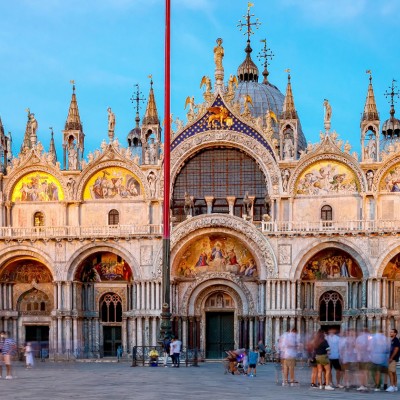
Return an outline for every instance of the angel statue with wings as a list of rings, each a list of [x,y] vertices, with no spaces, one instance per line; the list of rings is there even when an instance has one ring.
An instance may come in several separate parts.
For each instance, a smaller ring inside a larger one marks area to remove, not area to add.
[[[203,76],[203,77],[200,84],[200,88],[201,88],[205,85],[207,94],[211,93],[212,87],[211,83],[211,79],[207,76]]]

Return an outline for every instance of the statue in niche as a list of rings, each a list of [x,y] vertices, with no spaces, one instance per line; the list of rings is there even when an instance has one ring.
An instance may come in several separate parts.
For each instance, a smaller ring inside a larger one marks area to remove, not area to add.
[[[67,189],[70,200],[71,199],[73,198],[74,191],[75,185],[75,181],[71,176],[67,182]]]
[[[376,140],[374,136],[371,136],[371,137],[366,148],[366,158],[370,160],[375,161],[376,159],[377,151],[377,147]]]
[[[184,212],[187,218],[189,218],[193,216],[194,210],[194,197],[189,195],[186,191],[185,193],[184,198]]]
[[[372,170],[368,170],[366,174],[367,185],[367,189],[368,191],[372,191],[373,190],[373,186],[374,172]]]
[[[150,197],[153,198],[155,197],[156,191],[156,184],[157,178],[154,172],[152,171],[148,174],[147,179],[149,184],[150,192]]]
[[[68,148],[68,170],[77,170],[78,168],[78,154],[76,146],[73,138],[72,137],[69,141]]]
[[[283,192],[287,192],[289,179],[290,177],[290,170],[286,168],[287,169],[282,170],[281,174],[282,178],[282,188]]]
[[[283,150],[283,155],[284,159],[289,159],[293,157],[294,152],[294,148],[292,139],[290,135],[288,134],[285,135]]]
[[[150,138],[150,142],[148,147],[149,153],[149,163],[152,164],[156,164],[157,162],[157,154],[156,145],[154,139],[155,138]]]

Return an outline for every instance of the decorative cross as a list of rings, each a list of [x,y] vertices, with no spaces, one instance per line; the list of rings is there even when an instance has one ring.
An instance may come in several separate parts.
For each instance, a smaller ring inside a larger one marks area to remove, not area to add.
[[[261,61],[264,68],[267,68],[268,64],[269,66],[270,64],[268,61],[269,58],[271,61],[274,56],[270,48],[267,48],[267,44],[266,39],[263,39],[259,41],[263,43],[264,43],[262,50],[261,50],[257,56],[257,58]],[[264,59],[264,61],[261,60]]]
[[[136,88],[136,93],[133,94],[130,100],[131,100],[132,103],[136,102],[136,112],[139,113],[140,106],[140,102],[144,103],[145,99],[146,100],[143,96],[142,92],[139,91],[139,85],[137,84],[135,84]],[[134,97],[135,96],[137,97]]]
[[[386,98],[390,97],[391,98],[389,102],[391,104],[392,108],[396,102],[394,99],[397,95],[398,99],[400,97],[400,93],[399,91],[395,91],[397,88],[397,86],[395,86],[395,82],[398,82],[394,79],[392,79],[392,85],[388,88],[392,91],[388,92],[388,89],[384,94]]]
[[[243,34],[246,35],[246,33],[248,37],[248,41],[250,41],[250,35],[254,34],[253,30],[252,29],[253,25],[257,30],[260,25],[261,25],[261,21],[260,23],[257,17],[255,21],[256,22],[251,22],[251,17],[254,17],[254,14],[250,14],[250,8],[255,5],[254,4],[249,2],[248,3],[247,15],[242,16],[245,20],[245,22],[242,22],[242,20],[239,20],[239,22],[237,26],[241,32],[244,27],[246,27],[247,28],[245,33]]]

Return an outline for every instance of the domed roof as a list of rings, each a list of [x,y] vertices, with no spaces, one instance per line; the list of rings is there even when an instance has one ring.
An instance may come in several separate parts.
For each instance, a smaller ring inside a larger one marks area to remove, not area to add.
[[[268,82],[264,83],[260,83],[256,81],[243,81],[238,83],[235,95],[235,101],[239,101],[243,102],[244,95],[249,95],[252,99],[253,107],[250,109],[253,116],[258,117],[260,116],[265,117],[267,110],[271,110],[278,116],[281,114],[285,97],[277,87]]]
[[[390,118],[386,120],[383,124],[382,129],[382,133],[387,139],[400,136],[400,120],[394,117],[395,113],[394,106],[392,105],[390,112]]]

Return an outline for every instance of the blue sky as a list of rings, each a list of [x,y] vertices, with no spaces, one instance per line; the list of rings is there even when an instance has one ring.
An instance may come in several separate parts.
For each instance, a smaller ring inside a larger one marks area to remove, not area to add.
[[[26,107],[33,111],[39,124],[38,138],[48,149],[50,126],[54,128],[59,160],[61,156],[62,133],[71,97],[70,79],[75,79],[80,114],[86,136],[85,154],[99,147],[103,138],[107,138],[107,107],[111,106],[116,116],[116,135],[125,146],[128,132],[134,127],[135,109],[130,100],[137,82],[146,100],[149,89],[148,75],[152,73],[159,116],[163,119],[164,55],[164,0],[19,0],[11,1],[1,0],[0,8],[0,114],[5,130],[12,132],[14,153],[19,151],[26,123]],[[262,24],[252,37],[253,58],[262,72],[262,68],[256,57],[261,48],[260,40],[265,38],[275,56],[271,62],[269,80],[284,92],[287,80],[285,69],[290,68],[295,102],[307,141],[316,142],[323,127],[323,99],[328,98],[332,106],[332,128],[345,140],[349,140],[355,151],[360,149],[359,127],[368,85],[367,69],[371,69],[378,108],[382,122],[389,117],[389,105],[383,94],[389,87],[393,78],[399,80],[399,29],[396,23],[400,14],[400,0],[254,0],[251,10]],[[172,0],[172,98],[171,109],[174,116],[186,121],[185,100],[190,94],[198,102],[202,101],[201,79],[203,75],[214,76],[213,48],[218,37],[223,39],[225,76],[236,72],[245,55],[246,38],[236,25],[247,11],[247,0]],[[144,103],[140,113],[142,118],[145,109]]]

